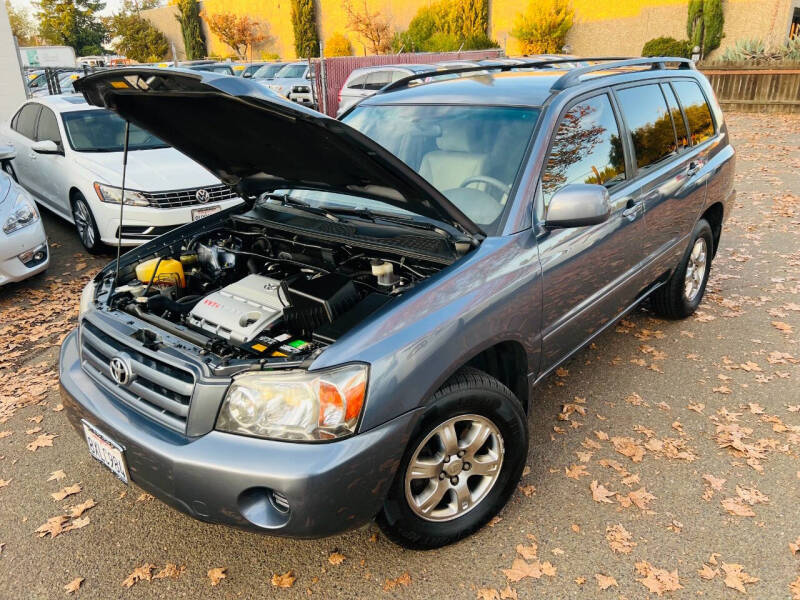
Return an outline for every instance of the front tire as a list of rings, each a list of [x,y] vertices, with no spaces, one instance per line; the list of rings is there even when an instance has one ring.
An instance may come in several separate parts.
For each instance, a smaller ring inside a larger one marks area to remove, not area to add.
[[[103,245],[100,239],[100,234],[92,212],[84,196],[79,192],[75,192],[72,199],[72,211],[74,223],[80,240],[83,245],[90,254],[99,254],[103,250]]]
[[[712,231],[708,222],[701,218],[696,224],[688,247],[680,263],[666,283],[660,288],[655,291],[651,297],[651,306],[656,313],[662,316],[673,319],[680,319],[687,318],[695,312],[703,298],[709,276],[714,248],[714,241]]]
[[[452,543],[475,532],[495,516],[507,502],[519,481],[527,457],[528,439],[526,416],[519,401],[509,389],[488,374],[473,368],[462,368],[435,394],[418,430],[410,441],[377,522],[389,539],[405,547],[416,549],[432,549]]]

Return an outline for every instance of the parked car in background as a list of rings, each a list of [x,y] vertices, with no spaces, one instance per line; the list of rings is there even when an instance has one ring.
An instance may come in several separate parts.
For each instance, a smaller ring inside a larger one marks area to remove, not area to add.
[[[261,82],[266,82],[275,79],[277,73],[285,66],[290,63],[284,62],[270,62],[264,64],[256,71],[252,74],[252,79]]]
[[[338,117],[359,101],[374,94],[384,86],[410,75],[428,72],[436,70],[436,65],[426,64],[398,64],[396,65],[383,65],[359,68],[352,71],[343,85],[339,93],[339,105],[337,115]]]
[[[201,64],[189,65],[185,67],[191,70],[211,72],[219,74],[234,76],[235,74],[233,67],[230,63],[212,63],[210,64]]]
[[[88,283],[81,297],[79,325],[62,343],[59,372],[64,408],[90,453],[113,473],[196,518],[275,535],[315,538],[358,527],[375,517],[389,539],[412,548],[432,548],[455,542],[493,520],[515,491],[527,462],[541,475],[552,460],[530,462],[528,422],[539,400],[533,387],[644,300],[665,319],[693,315],[702,300],[723,227],[734,206],[734,153],[722,112],[707,79],[686,59],[646,59],[619,61],[570,70],[484,70],[387,90],[366,99],[339,121],[266,95],[252,82],[147,69],[130,70],[131,89],[121,89],[113,73],[93,74],[76,84],[92,103],[115,110],[180,148],[228,182],[249,190],[250,202],[154,240],[106,267]],[[149,285],[157,263],[166,265],[160,285]],[[183,262],[196,266],[181,279]]]
[[[296,61],[298,62],[288,63],[277,72],[272,80],[267,82],[267,87],[277,94],[300,104],[309,105],[313,105],[313,98],[311,84],[312,72],[307,61]]]
[[[231,66],[235,75],[247,78],[251,78],[257,70],[258,71],[262,66],[270,63],[263,62],[235,63]]]
[[[35,203],[28,193],[5,172],[0,172],[0,286],[10,282],[23,280],[45,270],[50,262],[46,235]],[[6,165],[15,157],[15,151],[10,147],[0,145],[0,165]]]
[[[58,86],[61,94],[70,94],[74,93],[73,84],[79,78],[85,74],[81,71],[70,71],[58,73]],[[50,95],[50,90],[47,85],[46,81],[44,81],[43,86],[38,87],[36,90],[31,92],[31,97],[38,97]]]
[[[124,122],[112,112],[88,105],[82,96],[47,96],[26,102],[0,129],[0,143],[12,144],[17,155],[4,168],[41,204],[75,225],[83,245],[91,252],[99,251],[103,244],[116,244],[120,228],[119,214]],[[131,124],[125,200],[124,221],[121,229],[122,245],[135,245],[183,224],[236,204],[240,202],[235,193],[205,169],[159,139]]]

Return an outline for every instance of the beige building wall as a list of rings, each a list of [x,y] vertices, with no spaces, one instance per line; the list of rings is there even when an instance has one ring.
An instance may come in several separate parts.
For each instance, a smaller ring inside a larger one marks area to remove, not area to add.
[[[566,40],[574,54],[587,56],[600,55],[639,56],[646,40],[662,36],[685,39],[688,0],[572,0],[576,13],[576,21]],[[719,57],[725,48],[744,38],[761,38],[770,45],[780,44],[786,39],[793,8],[800,5],[800,0],[723,0],[725,15],[725,36],[720,47],[709,58]],[[247,15],[267,26],[271,39],[255,48],[252,58],[274,53],[285,59],[295,58],[291,18],[291,0],[203,0],[201,8],[209,13],[224,12]],[[490,0],[490,35],[512,55],[519,53],[519,44],[511,34],[516,16],[528,9],[528,0]],[[327,40],[335,33],[342,33],[349,38],[357,55],[364,54],[365,48],[358,36],[348,29],[343,0],[317,0],[320,39]],[[377,11],[390,22],[394,30],[404,30],[419,9],[434,0],[352,0],[354,7],[363,8],[365,2],[370,12]],[[185,58],[180,27],[175,17],[177,9],[172,5],[145,11],[141,13],[157,26],[178,49],[180,59]],[[232,51],[205,28],[210,55],[229,56]]]

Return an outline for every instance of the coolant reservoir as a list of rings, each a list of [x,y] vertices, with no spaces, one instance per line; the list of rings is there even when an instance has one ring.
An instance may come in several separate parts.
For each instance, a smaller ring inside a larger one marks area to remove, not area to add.
[[[154,283],[162,282],[176,284],[181,288],[185,287],[185,278],[183,268],[181,261],[170,258],[159,259],[155,258],[137,264],[135,269],[136,275],[139,281],[147,285],[152,279]],[[157,271],[154,278],[154,272],[157,266]]]

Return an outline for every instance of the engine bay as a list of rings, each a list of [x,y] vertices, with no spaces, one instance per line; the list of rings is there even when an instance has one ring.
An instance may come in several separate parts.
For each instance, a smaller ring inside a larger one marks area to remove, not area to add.
[[[305,359],[334,342],[382,307],[443,268],[446,262],[435,256],[427,259],[399,249],[395,252],[369,244],[360,244],[357,236],[337,241],[325,236],[293,232],[271,222],[233,216],[219,226],[187,238],[125,268],[108,299],[109,306],[129,313],[195,345],[223,360],[257,359],[268,362]]]

